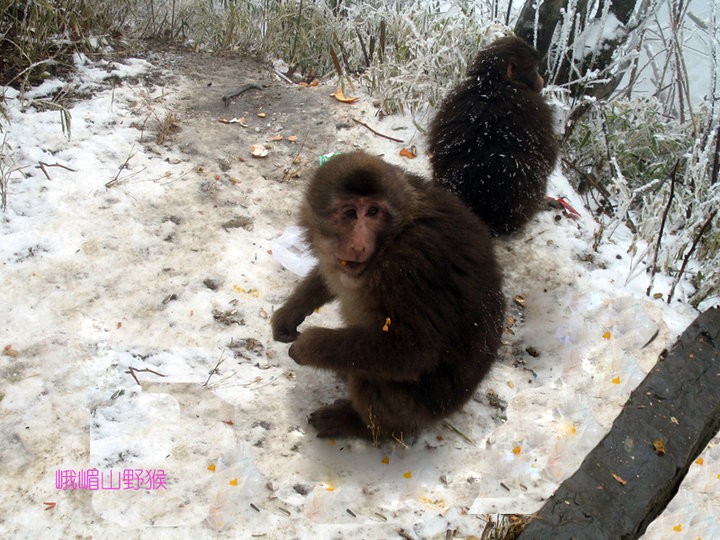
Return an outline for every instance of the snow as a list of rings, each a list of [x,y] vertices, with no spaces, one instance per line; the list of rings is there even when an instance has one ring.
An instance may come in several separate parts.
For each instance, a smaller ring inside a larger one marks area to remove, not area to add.
[[[29,107],[21,114],[18,93],[7,89],[4,104],[10,117],[4,159],[24,168],[10,176],[6,210],[0,223],[0,301],[5,315],[0,323],[0,419],[0,451],[5,489],[0,493],[2,538],[70,537],[209,538],[221,533],[231,537],[374,538],[396,536],[401,529],[416,538],[444,538],[448,528],[458,536],[481,535],[489,513],[534,513],[604,435],[634,387],[698,313],[680,300],[670,304],[645,297],[649,275],[632,270],[627,250],[632,235],[622,227],[592,252],[596,224],[561,173],[553,174],[547,194],[564,198],[582,215],[577,221],[554,211],[541,213],[522,233],[496,242],[508,304],[506,342],[492,371],[463,410],[424,432],[410,445],[318,440],[305,420],[310,410],[343,395],[343,383],[330,374],[296,366],[287,355],[287,346],[272,341],[268,315],[284,301],[298,278],[278,262],[281,250],[298,256],[296,238],[277,243],[293,224],[304,181],[275,183],[246,166],[236,185],[222,184],[174,145],[156,145],[145,131],[150,106],[179,111],[192,85],[178,74],[173,85],[146,88],[133,79],[152,67],[146,60],[107,63],[76,57],[76,85],[91,94],[73,104],[71,138],[63,133],[57,111]],[[719,538],[720,439],[713,440],[664,514],[649,528],[645,538],[665,538],[680,524],[691,538]],[[421,156],[411,162],[398,156],[399,147],[356,125],[348,136],[354,145],[427,176],[424,141],[407,120],[406,131]],[[113,473],[120,489],[57,489],[58,472],[98,470],[106,483]],[[370,112],[353,114],[380,132],[391,133],[402,118],[375,119]],[[224,229],[219,225],[239,210],[253,219],[253,227]],[[334,305],[313,314],[307,324],[340,324]],[[24,96],[39,100],[65,85],[50,80]],[[671,278],[657,274],[654,289],[667,291]],[[101,83],[111,75],[123,80],[113,90]],[[202,283],[209,278],[220,284],[216,291]],[[489,405],[488,392],[500,399],[497,407]],[[325,152],[338,150],[329,139]]]

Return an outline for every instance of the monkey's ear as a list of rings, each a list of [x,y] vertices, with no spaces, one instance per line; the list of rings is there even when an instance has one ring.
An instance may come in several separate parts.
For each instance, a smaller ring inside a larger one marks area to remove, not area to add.
[[[516,77],[517,68],[517,64],[516,63],[511,61],[512,62],[508,62],[507,71],[507,76],[508,80],[513,81]]]

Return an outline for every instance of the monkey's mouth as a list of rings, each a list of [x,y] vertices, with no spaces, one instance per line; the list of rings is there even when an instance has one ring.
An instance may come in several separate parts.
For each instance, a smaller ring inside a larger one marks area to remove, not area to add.
[[[339,263],[340,263],[345,271],[352,274],[356,274],[360,273],[366,264],[365,262],[352,261],[338,258]]]

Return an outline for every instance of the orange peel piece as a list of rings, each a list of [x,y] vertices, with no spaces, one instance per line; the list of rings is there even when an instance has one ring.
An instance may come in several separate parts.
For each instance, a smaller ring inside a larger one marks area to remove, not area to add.
[[[343,92],[341,88],[337,88],[335,94],[331,95],[336,99],[341,102],[346,103],[352,103],[360,99],[359,97],[346,97]]]

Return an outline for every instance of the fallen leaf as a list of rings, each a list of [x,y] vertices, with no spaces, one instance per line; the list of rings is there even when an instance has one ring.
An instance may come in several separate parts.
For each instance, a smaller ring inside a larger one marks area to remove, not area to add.
[[[403,475],[405,478],[410,479],[411,477],[411,471],[409,471]]]
[[[257,112],[257,116],[260,118],[264,118],[266,117],[266,113],[262,112],[258,113]]]
[[[521,453],[521,447],[519,445],[512,449],[513,454],[517,455]]]
[[[308,86],[313,87],[317,87],[319,85],[319,81],[317,79],[313,79],[308,85]]]
[[[384,464],[389,464],[389,458],[390,457],[386,456],[380,461]]]
[[[269,154],[269,150],[263,145],[259,144],[256,144],[251,146],[251,156],[260,158],[265,157]]]
[[[52,509],[56,506],[56,503],[54,502],[44,502],[43,504],[47,505],[47,508],[46,506],[45,511]]]
[[[268,139],[269,142],[282,141],[283,139],[283,137],[279,135],[277,135]]]
[[[230,484],[231,485],[236,486],[238,485],[238,481],[237,478],[235,478],[229,482]]]
[[[524,308],[525,306],[525,301],[524,297],[520,295],[516,295],[514,298],[514,300],[519,306]]]
[[[617,481],[623,485],[627,485],[627,481],[626,481],[620,477],[620,476],[613,473],[611,473],[612,477]]]
[[[216,468],[215,464],[210,464],[212,465],[208,466],[208,470],[213,471],[217,470],[216,469]]]
[[[402,150],[401,148],[399,155],[402,157],[406,157],[410,159],[414,159],[416,157],[414,153],[407,149],[403,148]]]
[[[614,378],[613,377],[612,382],[614,384],[620,384],[620,377],[618,376]]]
[[[611,333],[608,331],[604,333],[602,337],[605,339],[610,339],[611,337]]]
[[[359,97],[346,97],[343,92],[342,89],[338,88],[335,93],[330,97],[334,97],[339,101],[345,103],[352,103],[360,99]]]
[[[663,455],[666,453],[664,445],[664,441],[662,439],[658,439],[653,442],[653,445],[657,454],[659,455]]]
[[[694,462],[698,465],[703,465],[704,463],[704,461],[702,457],[700,457]]]
[[[515,385],[514,384],[512,381],[507,381],[507,385],[511,388],[514,388]]]
[[[681,524],[679,524],[674,527],[673,526],[673,530],[677,532],[681,532],[682,528]]]

